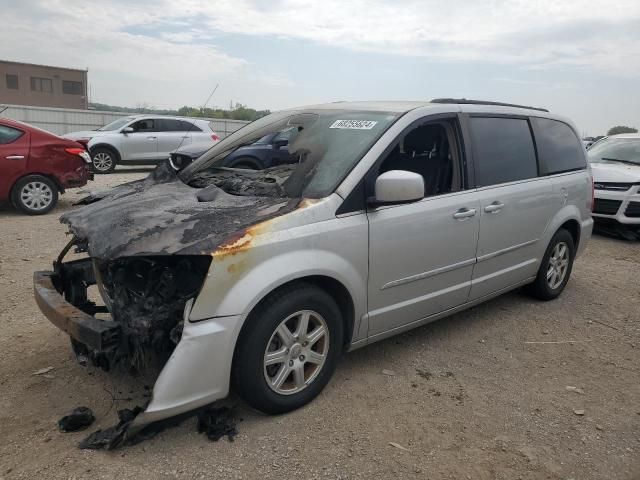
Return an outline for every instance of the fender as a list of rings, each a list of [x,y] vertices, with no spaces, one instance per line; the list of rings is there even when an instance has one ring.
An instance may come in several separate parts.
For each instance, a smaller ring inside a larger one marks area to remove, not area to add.
[[[218,261],[214,258],[211,268],[211,273],[195,303],[190,316],[192,322],[208,318],[247,314],[264,298],[275,289],[294,280],[312,276],[323,276],[331,278],[342,284],[350,294],[354,304],[355,314],[354,318],[359,319],[364,313],[365,302],[357,300],[366,298],[366,278],[363,278],[357,268],[343,257],[332,251],[313,249],[304,249],[271,256],[258,264],[253,264],[250,253],[246,253],[246,258],[239,259],[235,258]],[[241,276],[230,288],[229,283],[237,271],[247,269],[246,274]]]
[[[574,221],[582,228],[581,213],[576,205],[568,204],[558,211],[550,221],[547,226],[540,241],[540,253],[539,257],[541,260],[552,237],[563,224],[569,221]],[[579,245],[576,245],[576,250],[578,249]],[[581,240],[579,235],[579,242],[583,241]]]

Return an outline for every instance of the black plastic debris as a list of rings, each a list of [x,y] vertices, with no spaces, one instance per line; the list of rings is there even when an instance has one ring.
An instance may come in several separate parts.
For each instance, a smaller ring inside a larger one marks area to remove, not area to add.
[[[69,414],[62,417],[58,422],[59,429],[64,432],[73,432],[85,429],[95,421],[95,417],[91,409],[87,407],[81,406],[73,409]]]
[[[103,430],[97,430],[81,441],[78,447],[81,449],[105,449],[110,450],[116,448],[125,442],[128,429],[138,414],[140,414],[144,409],[137,405],[133,410],[127,409],[120,410],[117,412],[119,419],[118,424]]]
[[[208,439],[212,441],[217,441],[226,435],[228,440],[232,442],[238,433],[236,426],[236,422],[231,409],[227,407],[211,407],[198,413],[197,420],[197,428],[199,433],[206,433]]]

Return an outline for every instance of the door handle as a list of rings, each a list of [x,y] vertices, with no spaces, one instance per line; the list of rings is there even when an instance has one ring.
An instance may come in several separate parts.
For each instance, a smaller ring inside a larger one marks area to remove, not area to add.
[[[25,156],[21,155],[12,155],[4,157],[9,160],[21,160],[25,158]]]
[[[154,136],[151,136],[147,137],[147,139],[155,139],[158,137]]]
[[[504,204],[497,201],[496,201],[491,204],[486,206],[484,209],[485,212],[490,213],[496,213],[500,211],[504,206]]]
[[[467,218],[475,216],[476,212],[476,209],[460,208],[457,212],[453,214],[453,218],[454,218],[458,220],[463,220]]]

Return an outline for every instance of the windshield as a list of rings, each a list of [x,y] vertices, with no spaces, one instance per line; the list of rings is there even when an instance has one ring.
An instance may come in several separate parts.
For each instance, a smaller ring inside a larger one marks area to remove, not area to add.
[[[217,144],[196,161],[181,172],[180,177],[191,186],[203,187],[213,184],[232,194],[317,198],[325,197],[332,193],[339,184],[370,148],[400,115],[399,113],[366,111],[328,110],[317,109],[279,112],[268,115],[245,126]],[[271,145],[266,149],[251,146],[272,136]],[[247,161],[248,157],[253,157],[251,170],[240,170],[237,165]]]
[[[98,131],[112,131],[117,130],[123,127],[128,123],[134,119],[135,118],[129,117],[124,117],[126,118],[121,118],[114,121],[98,129]]]
[[[593,145],[587,152],[591,163],[623,163],[640,165],[640,138],[622,138],[610,137],[601,140]]]

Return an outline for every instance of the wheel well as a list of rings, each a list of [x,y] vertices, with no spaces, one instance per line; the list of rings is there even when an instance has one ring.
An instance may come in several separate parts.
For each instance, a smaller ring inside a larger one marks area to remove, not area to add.
[[[580,227],[579,223],[575,220],[568,220],[559,227],[559,229],[564,229],[568,231],[571,235],[573,239],[575,249],[577,250],[580,239]]]
[[[59,193],[64,193],[65,191],[64,187],[56,177],[52,175],[36,172],[30,172],[16,179],[11,187],[9,194],[9,201],[13,202],[14,189],[19,182],[23,179],[30,176],[41,176],[46,178],[52,181],[56,187]]]
[[[98,144],[91,147],[90,151],[91,155],[95,149],[101,148],[109,150],[115,155],[117,163],[118,162],[120,162],[121,158],[120,152],[113,146],[109,144],[103,143],[102,144]]]
[[[254,157],[251,157],[247,156],[245,157],[240,157],[231,162],[230,167],[234,168],[235,165],[242,164],[250,164],[257,168],[258,169],[262,169],[263,167],[260,161]]]
[[[331,296],[336,302],[341,312],[344,324],[344,343],[345,347],[349,345],[352,339],[355,321],[355,314],[353,301],[349,292],[342,283],[330,277],[321,275],[315,275],[298,278],[290,281],[280,286],[273,290],[258,302],[254,309],[258,307],[266,298],[282,289],[297,283],[309,283],[323,290]]]

